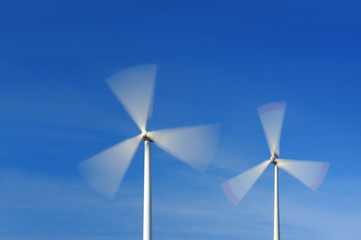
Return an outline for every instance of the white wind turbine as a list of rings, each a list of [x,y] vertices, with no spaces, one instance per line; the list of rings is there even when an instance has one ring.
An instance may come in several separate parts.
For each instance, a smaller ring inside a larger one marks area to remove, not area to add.
[[[161,148],[199,171],[204,171],[209,164],[216,150],[218,142],[218,125],[207,125],[152,131],[147,131],[147,121],[151,114],[153,98],[153,92],[157,65],[142,65],[140,66],[132,67],[119,72],[107,79],[107,83],[129,114],[140,130],[141,134],[123,141],[96,155],[78,164],[78,166],[83,176],[90,186],[106,197],[112,199],[115,195],[126,171],[142,139],[145,143],[144,162],[144,198],[143,221],[143,240],[152,240],[152,211],[151,188],[151,158],[150,151],[151,143],[154,142]]]
[[[271,155],[270,159],[265,161],[253,168],[223,183],[222,186],[224,192],[231,202],[236,206],[254,184],[270,163],[274,163],[274,236],[274,240],[280,240],[279,213],[279,204],[278,181],[278,166],[296,178],[308,187],[314,191],[318,189],[327,174],[329,163],[325,162],[300,161],[281,159],[279,159],[279,142],[282,125],[286,104],[286,102],[276,102],[264,105],[258,108],[258,112],[265,132]]]

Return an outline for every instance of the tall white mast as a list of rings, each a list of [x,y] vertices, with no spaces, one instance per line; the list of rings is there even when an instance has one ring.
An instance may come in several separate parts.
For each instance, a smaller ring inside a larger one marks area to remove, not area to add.
[[[150,155],[151,149],[151,140],[146,137],[144,137],[145,148],[144,157],[144,198],[143,219],[143,240],[152,240],[152,204],[151,183],[151,159]]]
[[[280,238],[279,218],[279,200],[278,181],[278,169],[277,162],[274,162],[275,166],[274,167],[275,171],[274,169],[274,240],[279,240]]]

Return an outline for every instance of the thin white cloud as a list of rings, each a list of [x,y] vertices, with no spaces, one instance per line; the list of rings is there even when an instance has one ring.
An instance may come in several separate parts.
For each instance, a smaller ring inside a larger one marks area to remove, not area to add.
[[[122,185],[114,201],[110,201],[97,194],[81,180],[73,180],[63,181],[44,177],[24,175],[18,172],[8,172],[2,171],[0,175],[0,187],[2,194],[0,205],[2,210],[0,224],[5,227],[0,230],[0,239],[11,240],[56,240],[60,239],[75,240],[92,239],[112,240],[121,237],[128,239],[140,238],[142,234],[142,186],[136,186],[129,182]],[[162,184],[157,184],[153,198],[153,230],[154,238],[162,240],[171,239],[263,239],[272,235],[273,223],[273,190],[262,183],[256,185],[236,208],[232,205],[223,194],[217,182],[212,176],[196,174],[196,172],[184,170],[184,172],[175,173],[174,178]],[[287,191],[284,187],[280,194],[281,236],[287,239],[306,239],[335,240],[344,237],[352,240],[361,239],[361,234],[358,224],[361,214],[359,203],[361,197],[358,193],[342,198],[333,198],[332,189],[325,188],[316,193],[303,191],[300,184],[301,191]],[[351,184],[359,189],[361,180],[354,179],[347,181],[338,181],[331,183],[335,189],[339,189],[346,184]],[[181,184],[175,187],[178,180],[187,178],[187,182],[184,186]],[[192,181],[195,185],[193,188],[189,185]],[[350,196],[356,200],[350,201]],[[268,181],[267,177],[262,181]]]

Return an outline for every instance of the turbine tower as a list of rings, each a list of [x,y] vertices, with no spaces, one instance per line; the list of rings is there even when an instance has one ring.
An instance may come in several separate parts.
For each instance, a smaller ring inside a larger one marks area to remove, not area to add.
[[[317,190],[323,181],[327,173],[329,166],[328,162],[299,161],[283,159],[279,159],[279,143],[281,130],[286,106],[286,102],[276,102],[264,105],[258,108],[258,112],[263,126],[271,155],[270,159],[265,161],[253,168],[237,176],[230,179],[222,184],[223,191],[229,199],[234,205],[237,205],[264,171],[270,163],[274,164],[274,240],[280,240],[279,211],[278,173],[278,168],[281,168],[300,181],[315,192]]]
[[[129,68],[115,74],[106,81],[111,89],[117,97],[140,130],[141,134],[123,141],[96,155],[82,162],[78,165],[80,171],[87,182],[92,187],[98,192],[108,198],[113,199],[132,159],[141,141],[144,140],[144,198],[143,221],[143,240],[152,240],[152,221],[151,166],[151,143],[153,142],[158,146],[172,155],[199,171],[204,171],[208,166],[216,150],[218,143],[218,137],[219,129],[218,125],[205,125],[170,129],[155,131],[147,131],[147,121],[151,115],[153,99],[153,93],[156,71],[156,65],[143,65]]]

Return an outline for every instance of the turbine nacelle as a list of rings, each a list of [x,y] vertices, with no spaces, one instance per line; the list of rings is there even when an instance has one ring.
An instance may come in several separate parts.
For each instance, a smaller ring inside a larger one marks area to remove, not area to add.
[[[279,158],[277,154],[273,154],[270,159],[270,163],[274,163],[272,164],[277,165],[279,161]]]
[[[149,134],[152,133],[144,130],[143,129],[141,136],[142,140],[146,141],[155,142],[150,138]]]

